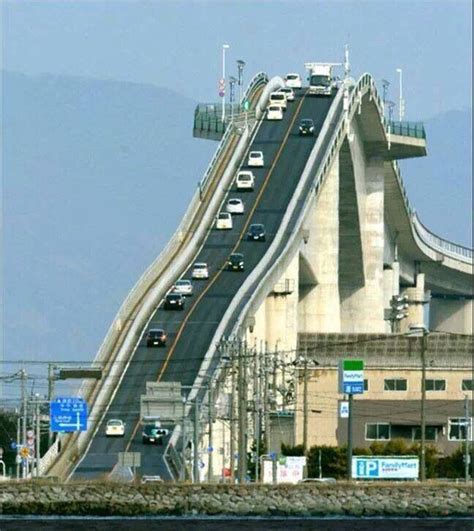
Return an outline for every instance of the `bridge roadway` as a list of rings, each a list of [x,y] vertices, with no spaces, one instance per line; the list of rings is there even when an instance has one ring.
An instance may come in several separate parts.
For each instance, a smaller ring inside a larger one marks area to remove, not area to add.
[[[141,466],[139,473],[143,475],[158,475],[169,479],[169,473],[162,457],[166,441],[163,446],[143,445],[139,423],[140,395],[144,394],[146,381],[179,381],[184,385],[192,386],[218,325],[237,290],[268,249],[277,230],[334,98],[308,97],[303,89],[297,94],[294,102],[289,102],[283,121],[263,120],[249,149],[263,151],[265,160],[265,167],[252,169],[256,177],[255,190],[251,192],[236,191],[233,184],[226,197],[240,197],[245,203],[245,215],[233,215],[233,230],[226,231],[209,230],[204,244],[195,260],[209,263],[210,280],[194,281],[194,296],[187,299],[185,311],[165,311],[159,306],[149,324],[149,328],[163,327],[169,336],[166,348],[147,348],[143,340],[135,352],[83,459],[74,472],[74,477],[93,478],[109,472],[117,461],[117,453],[125,451],[141,452]],[[105,423],[112,418],[121,418],[127,424],[124,438],[105,438]],[[245,272],[230,272],[222,269],[230,252],[243,252],[245,260]],[[244,240],[247,229],[251,223],[264,223],[267,233],[266,242],[251,242]],[[303,118],[313,118],[316,129],[314,137],[300,137],[298,133],[299,120]],[[182,278],[190,278],[192,263]],[[246,164],[247,152],[242,163],[242,169]]]

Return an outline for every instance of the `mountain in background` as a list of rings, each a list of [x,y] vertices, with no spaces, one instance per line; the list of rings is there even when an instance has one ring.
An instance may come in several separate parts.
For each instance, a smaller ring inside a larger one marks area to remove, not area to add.
[[[472,109],[465,109],[446,112],[424,121],[427,138],[427,157],[401,161],[402,174],[411,205],[417,212],[425,226],[440,236],[453,242],[472,247],[472,131],[471,127]]]
[[[193,139],[192,134],[193,116],[196,102],[168,89],[148,85],[80,78],[43,75],[34,77],[10,72],[3,72],[3,145],[4,357],[10,359],[54,359],[89,360],[94,357],[114,316],[130,289],[164,246],[179,223],[216,147],[215,142]]]
[[[3,148],[4,356],[9,359],[92,360],[124,298],[143,272],[159,253],[177,226],[216,147],[216,143],[192,138],[193,114],[196,102],[168,89],[147,85],[52,75],[32,76],[3,72]],[[429,157],[403,162],[403,173],[411,201],[427,226],[441,235],[462,243],[470,241],[471,197],[470,110],[447,113],[426,121]]]

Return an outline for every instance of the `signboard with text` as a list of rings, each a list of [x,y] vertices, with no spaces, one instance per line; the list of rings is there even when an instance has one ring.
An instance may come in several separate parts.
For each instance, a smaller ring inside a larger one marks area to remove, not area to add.
[[[354,456],[352,459],[352,479],[418,479],[419,475],[419,458],[411,456],[381,457],[362,457]]]
[[[295,484],[302,480],[303,478],[304,467],[306,466],[306,456],[280,456],[276,464],[276,483],[291,483]],[[262,460],[263,474],[263,483],[273,483],[273,460]]]
[[[364,364],[363,360],[345,359],[347,360],[341,360],[339,367],[339,392],[345,394],[362,394],[364,390],[364,373],[363,375]]]
[[[87,403],[83,398],[77,397],[58,397],[50,402],[50,430],[54,432],[64,432],[87,431]]]

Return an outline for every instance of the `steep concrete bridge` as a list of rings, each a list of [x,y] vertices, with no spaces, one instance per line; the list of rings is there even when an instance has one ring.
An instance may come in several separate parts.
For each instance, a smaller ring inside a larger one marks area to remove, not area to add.
[[[80,393],[89,401],[91,416],[89,431],[64,439],[62,452],[50,472],[65,476],[94,477],[111,471],[119,452],[134,451],[142,453],[142,472],[176,478],[184,464],[175,449],[184,446],[182,423],[164,424],[173,431],[164,451],[141,444],[140,403],[147,382],[180,382],[185,390],[184,417],[195,410],[196,399],[218,405],[231,381],[219,346],[220,338],[239,337],[251,345],[263,344],[286,352],[286,363],[296,356],[298,333],[353,333],[390,332],[385,313],[393,296],[406,293],[410,302],[407,316],[400,323],[401,333],[412,324],[426,324],[430,329],[472,334],[473,251],[442,239],[423,226],[408,202],[397,159],[427,155],[424,134],[411,131],[409,124],[387,123],[373,78],[365,73],[357,82],[347,78],[330,98],[309,96],[303,87],[280,123],[265,120],[265,110],[270,93],[284,85],[280,77],[269,79],[262,72],[253,78],[244,97],[252,104],[247,115],[237,114],[225,128],[219,147],[175,235],[130,293],[115,318],[94,363],[104,369],[104,379],[96,384],[84,383]],[[226,233],[213,229],[215,217],[228,197],[237,194],[233,182],[237,170],[246,164],[249,149],[264,151],[265,168],[254,168],[256,187],[252,194],[241,195],[246,207],[245,215],[234,218],[234,228]],[[177,278],[188,277],[195,260],[210,263],[210,280],[195,283],[195,295],[187,301],[185,312],[165,312],[162,307],[163,298]],[[167,329],[169,340],[166,349],[147,349],[143,339],[147,329],[158,326]],[[124,439],[106,439],[104,432],[106,420],[121,417],[127,426]],[[242,274],[225,271],[224,264],[230,252],[243,252],[247,268]],[[245,235],[250,223],[265,223],[268,235],[266,243],[246,242]],[[298,125],[301,118],[313,118],[317,130],[314,138],[299,138]],[[229,437],[229,425],[224,419],[220,427],[220,438]],[[207,390],[209,381],[219,382],[211,399]],[[211,136],[202,117],[199,126],[203,135]],[[208,430],[198,444],[207,445]]]

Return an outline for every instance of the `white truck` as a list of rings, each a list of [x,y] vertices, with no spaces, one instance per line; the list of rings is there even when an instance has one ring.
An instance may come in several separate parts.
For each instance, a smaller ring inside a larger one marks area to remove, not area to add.
[[[336,82],[332,74],[332,70],[334,66],[340,66],[340,63],[305,63],[305,66],[309,73],[308,80],[309,78],[309,95],[319,95],[330,96],[336,86]]]

